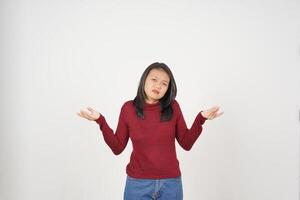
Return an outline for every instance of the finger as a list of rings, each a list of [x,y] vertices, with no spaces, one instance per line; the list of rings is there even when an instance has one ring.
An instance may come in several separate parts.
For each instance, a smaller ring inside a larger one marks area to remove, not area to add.
[[[217,113],[215,112],[212,117],[212,119],[216,118]]]
[[[80,110],[80,113],[79,113],[81,117],[84,117],[84,111]]]
[[[80,110],[80,114],[85,117],[85,111],[84,110]]]
[[[222,115],[224,112],[220,112],[222,113],[215,113],[212,118],[213,119],[218,117]]]
[[[212,117],[211,115],[211,119],[214,119],[216,117],[216,113],[213,113]]]
[[[219,106],[215,106],[211,108],[210,111],[214,112],[218,110],[219,110],[220,107]]]
[[[224,114],[224,112],[220,112],[222,113],[218,113],[216,117],[218,117]]]
[[[219,111],[219,109],[215,111],[214,110],[213,115],[217,115]]]
[[[90,120],[94,119],[88,114],[85,114],[85,118],[89,120]]]
[[[92,112],[95,110],[90,107],[87,107],[88,110]]]
[[[76,113],[81,117],[87,119],[89,118],[81,111],[81,113]]]
[[[81,111],[81,115],[85,116],[84,117],[84,118],[89,119],[91,118],[88,112],[84,111]]]
[[[207,118],[210,119],[212,119],[213,115],[213,112],[211,112],[209,113]]]
[[[218,110],[215,111],[212,111],[209,116],[209,120],[210,118],[211,120],[215,118],[218,113],[217,114]],[[218,107],[218,109],[219,109],[219,108]]]
[[[208,111],[209,114],[207,115],[212,115],[216,112],[219,110],[217,110],[212,108],[209,110]]]

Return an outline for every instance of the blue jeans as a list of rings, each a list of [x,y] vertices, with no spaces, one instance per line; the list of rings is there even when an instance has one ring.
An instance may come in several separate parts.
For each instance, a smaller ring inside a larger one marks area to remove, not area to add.
[[[124,200],[183,200],[183,193],[181,176],[175,178],[157,179],[139,179],[128,176],[127,175],[126,182],[124,193]]]

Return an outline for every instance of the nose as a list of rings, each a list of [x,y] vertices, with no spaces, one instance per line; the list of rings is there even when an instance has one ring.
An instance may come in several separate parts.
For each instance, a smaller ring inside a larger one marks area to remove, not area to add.
[[[160,90],[162,87],[161,83],[157,83],[155,87],[156,89]]]
[[[161,89],[161,85],[160,84],[156,85],[155,89],[156,88],[159,92]]]

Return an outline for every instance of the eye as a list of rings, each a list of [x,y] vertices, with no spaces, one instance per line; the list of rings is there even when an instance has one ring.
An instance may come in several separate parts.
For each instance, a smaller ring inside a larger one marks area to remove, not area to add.
[[[154,81],[156,81],[156,79],[151,79]]]

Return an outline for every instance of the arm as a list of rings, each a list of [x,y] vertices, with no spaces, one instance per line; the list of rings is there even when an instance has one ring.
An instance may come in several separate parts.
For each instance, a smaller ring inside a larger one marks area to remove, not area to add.
[[[182,148],[188,151],[190,150],[197,139],[200,135],[202,131],[202,126],[206,120],[208,118],[203,117],[201,113],[202,111],[199,112],[194,121],[190,129],[187,128],[185,120],[180,107],[176,100],[175,103],[175,109],[177,109],[178,114],[176,124],[176,139]]]
[[[119,155],[125,148],[128,142],[129,136],[129,134],[127,124],[124,118],[125,114],[125,106],[123,105],[120,112],[119,117],[117,128],[114,135],[114,131],[110,128],[102,114],[100,114],[100,117],[96,120],[94,120],[98,123],[103,136],[106,143],[111,149],[115,155]]]

